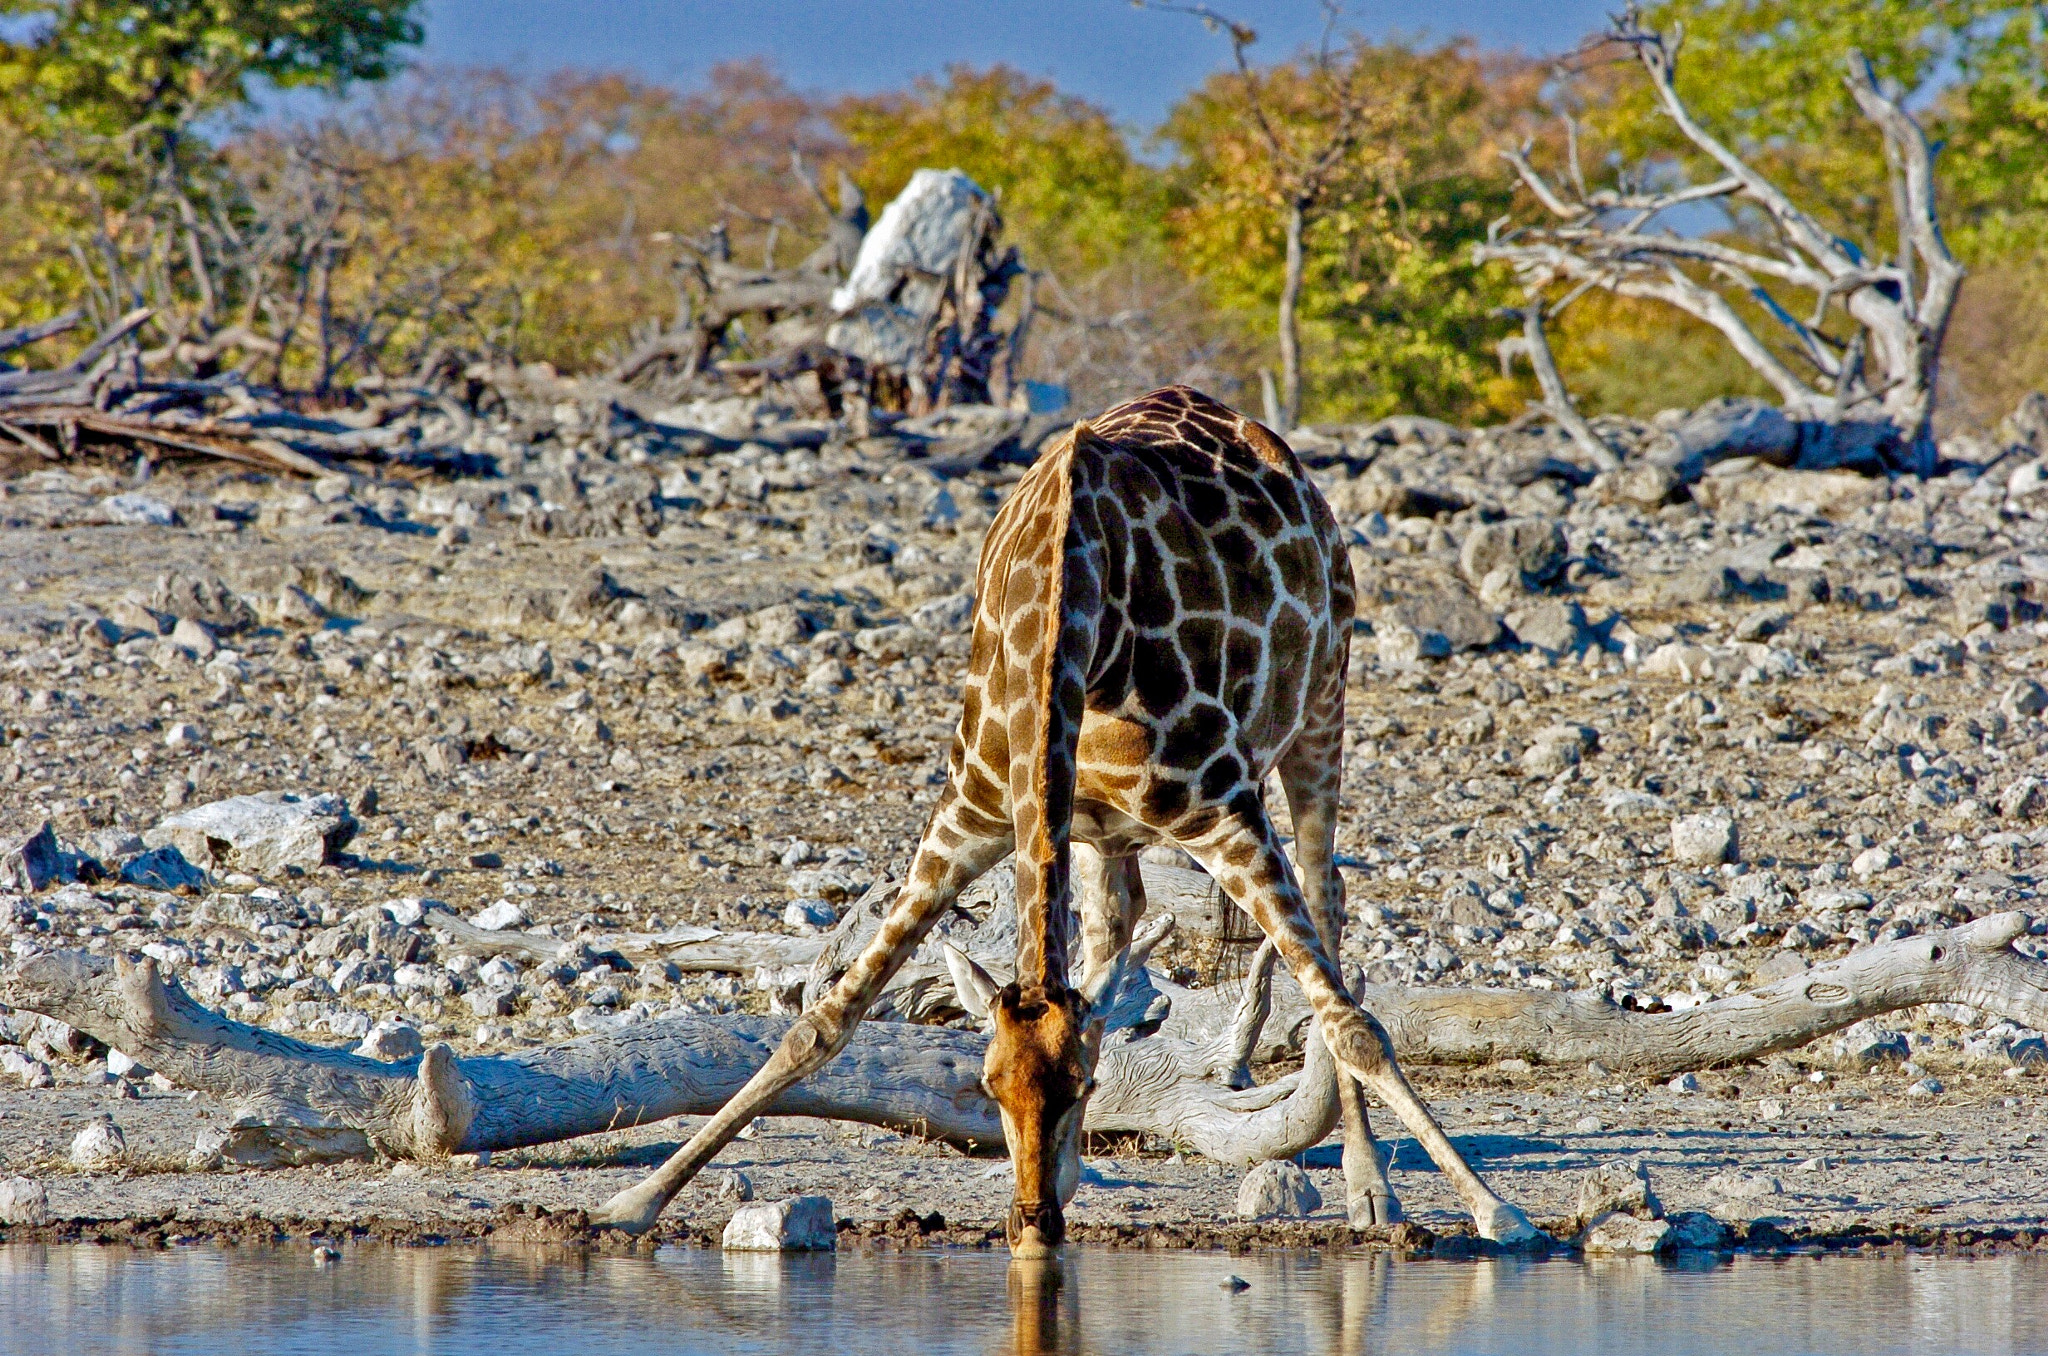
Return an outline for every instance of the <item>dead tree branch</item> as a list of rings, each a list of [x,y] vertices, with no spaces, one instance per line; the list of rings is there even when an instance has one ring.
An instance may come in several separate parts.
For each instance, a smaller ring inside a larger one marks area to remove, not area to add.
[[[1678,42],[1643,26],[1633,9],[1617,19],[1608,40],[1626,46],[1648,75],[1662,110],[1691,145],[1725,171],[1720,178],[1658,194],[1618,188],[1587,193],[1577,167],[1574,129],[1569,186],[1544,175],[1521,149],[1502,153],[1550,221],[1510,230],[1495,229],[1475,258],[1509,263],[1533,298],[1558,284],[1598,286],[1618,295],[1663,302],[1713,327],[1778,393],[1789,415],[1811,427],[1815,460],[1875,451],[1902,469],[1926,474],[1934,464],[1932,417],[1941,344],[1963,272],[1942,239],[1934,197],[1933,150],[1913,116],[1879,86],[1866,59],[1852,54],[1845,78],[1859,110],[1883,135],[1900,221],[1900,254],[1890,265],[1873,265],[1856,246],[1829,230],[1695,119],[1675,89]],[[1686,203],[1740,199],[1762,210],[1782,247],[1774,254],[1716,238],[1682,236],[1655,225],[1660,214]],[[1775,297],[1771,285],[1813,293],[1812,317],[1802,321]],[[1850,339],[1833,336],[1823,326],[1837,303],[1856,330]],[[1766,339],[1738,302],[1746,303],[1776,327],[1777,343]]]

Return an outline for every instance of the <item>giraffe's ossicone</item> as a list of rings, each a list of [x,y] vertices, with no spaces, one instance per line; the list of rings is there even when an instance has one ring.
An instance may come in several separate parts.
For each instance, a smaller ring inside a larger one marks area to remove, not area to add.
[[[1271,431],[1194,390],[1172,386],[1117,407],[1056,440],[1022,478],[990,527],[978,568],[972,644],[948,775],[900,893],[874,940],[741,1092],[653,1177],[608,1202],[599,1219],[644,1228],[678,1189],[775,1096],[838,1052],[869,1005],[965,885],[1014,850],[1020,935],[1014,977],[1003,985],[978,972],[963,985],[994,1028],[983,1083],[999,1105],[1017,1180],[1007,1230],[1017,1256],[1042,1256],[1058,1246],[1079,1173],[1080,1140],[1101,1029],[1099,1007],[1113,997],[1121,957],[1145,905],[1136,854],[1150,843],[1175,844],[1191,853],[1272,940],[1304,989],[1338,1065],[1352,1220],[1389,1223],[1397,1210],[1371,1143],[1356,1079],[1394,1110],[1459,1189],[1487,1238],[1526,1239],[1535,1231],[1467,1166],[1396,1068],[1385,1032],[1347,993],[1335,960],[1343,919],[1341,884],[1334,866],[1348,647],[1355,605],[1348,559],[1332,513],[1290,449]],[[1265,782],[1276,772],[1292,811],[1296,860],[1290,862],[1265,808]],[[1078,913],[1081,956],[1070,967],[1069,918]]]

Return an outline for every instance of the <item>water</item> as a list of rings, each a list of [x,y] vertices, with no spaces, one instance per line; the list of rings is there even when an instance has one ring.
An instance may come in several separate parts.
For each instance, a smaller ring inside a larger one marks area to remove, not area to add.
[[[1367,1256],[1159,1254],[1078,1250],[1055,1271],[1014,1269],[1001,1254],[945,1252],[779,1258],[668,1249],[651,1258],[582,1257],[556,1250],[352,1249],[333,1266],[314,1268],[304,1248],[133,1252],[121,1248],[0,1246],[0,1353],[28,1356],[232,1352],[316,1356],[716,1353],[947,1356],[951,1353],[1285,1354],[1528,1353],[1635,1356],[2048,1352],[2048,1258],[1746,1258],[1690,1269],[1639,1261],[1417,1262]],[[1219,1284],[1235,1273],[1252,1287],[1234,1295]]]

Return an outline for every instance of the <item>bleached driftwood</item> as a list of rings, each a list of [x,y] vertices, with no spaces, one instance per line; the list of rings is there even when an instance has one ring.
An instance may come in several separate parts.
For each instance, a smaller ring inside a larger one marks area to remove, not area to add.
[[[72,953],[29,958],[0,980],[0,1001],[67,1022],[173,1079],[272,1123],[354,1131],[386,1153],[409,1158],[518,1147],[681,1115],[712,1113],[768,1058],[788,1024],[776,1017],[671,1017],[520,1054],[460,1057],[436,1044],[415,1064],[383,1063],[226,1020],[159,978],[154,964]],[[2036,1029],[2048,1027],[2048,965],[2012,949],[2031,920],[2012,912],[1863,949],[1779,982],[1674,1013],[1640,1013],[1580,994],[1369,986],[1362,997],[1391,1032],[1399,1057],[1409,1064],[1482,1062],[1513,1057],[1571,1067],[1596,1059],[1614,1071],[1656,1076],[1749,1059],[1805,1043],[1868,1017],[1929,1003],[1959,1003]],[[1087,1124],[1092,1131],[1150,1133],[1227,1163],[1292,1156],[1327,1136],[1337,1116],[1330,1062],[1310,1030],[1304,1072],[1254,1088],[1246,1068],[1270,1025],[1299,1030],[1303,1010],[1270,992],[1271,967],[1263,954],[1241,994],[1180,990],[1154,976],[1152,984],[1182,1007],[1152,1036],[1118,1031],[1105,1046]],[[979,1086],[985,1040],[979,1033],[890,1022],[867,1022],[840,1058],[786,1095],[773,1112],[867,1122],[982,1146],[1002,1142],[994,1106]]]
[[[789,1025],[786,1018],[673,1016],[512,1055],[458,1057],[443,1043],[430,1047],[416,1064],[382,1062],[232,1021],[201,1005],[159,975],[154,963],[65,952],[29,959],[0,981],[0,1001],[65,1021],[182,1085],[222,1099],[244,1117],[266,1124],[358,1132],[367,1145],[397,1157],[423,1157],[519,1147],[718,1109],[771,1054]],[[1222,1161],[1247,1162],[1296,1154],[1325,1137],[1335,1119],[1334,1085],[1326,1055],[1309,1062],[1306,1072],[1261,1088],[1232,1089],[1207,1078],[1217,1053],[1203,1044],[1156,1037],[1107,1046],[1098,1071],[1105,1129],[1158,1134]],[[867,1022],[838,1059],[783,1096],[771,1113],[866,1122],[973,1146],[1003,1143],[995,1105],[979,1085],[986,1040],[978,1033],[892,1022]],[[1248,1046],[1242,1032],[1222,1033],[1229,1048]]]

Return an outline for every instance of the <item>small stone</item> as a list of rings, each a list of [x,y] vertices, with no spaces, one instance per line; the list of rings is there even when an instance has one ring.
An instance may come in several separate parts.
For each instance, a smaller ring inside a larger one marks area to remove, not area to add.
[[[54,1078],[49,1065],[13,1046],[0,1046],[0,1077],[6,1077],[25,1089],[42,1089],[54,1086]]]
[[[424,1052],[424,1044],[417,1029],[406,1023],[385,1019],[376,1023],[354,1051],[356,1055],[385,1062],[417,1062]]]
[[[1734,818],[1726,813],[1707,813],[1678,817],[1671,825],[1672,857],[1682,864],[1696,866],[1711,866],[1737,861],[1739,857],[1738,835]]]
[[[1736,1170],[1728,1170],[1709,1177],[1704,1184],[1707,1189],[1722,1196],[1735,1199],[1752,1199],[1782,1193],[1782,1185],[1777,1178],[1766,1174]]]
[[[131,1056],[119,1050],[109,1049],[106,1059],[107,1071],[113,1077],[136,1080],[148,1080],[152,1071],[141,1065]]]
[[[1700,1081],[1695,1074],[1688,1072],[1679,1075],[1670,1080],[1666,1086],[1671,1092],[1679,1094],[1696,1094],[1700,1089],[1701,1085]]]
[[[1642,1161],[1617,1160],[1599,1166],[1582,1177],[1578,1193],[1576,1215],[1582,1223],[1589,1225],[1605,1216],[1618,1212],[1645,1218],[1662,1217],[1663,1208],[1651,1185],[1647,1167]]]
[[[502,899],[475,914],[470,920],[475,927],[490,931],[501,931],[525,926],[529,921],[524,909],[510,900]]]
[[[88,1125],[74,1136],[68,1155],[74,1166],[89,1171],[103,1171],[119,1167],[126,1161],[127,1147],[121,1131],[111,1120],[98,1120]]]
[[[204,747],[210,738],[205,727],[195,722],[176,722],[165,731],[164,740],[165,746],[174,749],[194,749]]]
[[[1945,1090],[1944,1085],[1938,1080],[1932,1077],[1925,1077],[1912,1084],[1906,1091],[1906,1096],[1920,1098],[1930,1098],[1942,1094]]]
[[[178,515],[170,505],[152,497],[138,493],[129,492],[114,495],[100,501],[99,509],[106,522],[116,525],[169,527],[178,524]]]
[[[2031,678],[2020,678],[2013,682],[2000,698],[1999,708],[2010,720],[2030,719],[2048,711],[2048,688]]]
[[[63,874],[63,854],[50,823],[44,820],[36,830],[22,837],[0,842],[0,890],[24,894],[37,892],[59,881]]]
[[[1668,1217],[1666,1222],[1672,1226],[1672,1238],[1676,1247],[1683,1250],[1706,1251],[1717,1250],[1725,1246],[1728,1235],[1727,1227],[1710,1214],[1700,1211],[1686,1211]]]
[[[797,900],[791,902],[783,912],[783,922],[790,927],[816,929],[832,926],[838,919],[837,913],[830,904],[822,900]]]
[[[791,1251],[828,1251],[836,1249],[836,1224],[831,1200],[821,1196],[803,1196],[772,1203],[744,1204],[731,1218],[722,1235],[722,1247],[728,1251],[786,1252]]]
[[[1676,1247],[1672,1224],[1660,1219],[1646,1219],[1623,1213],[1606,1215],[1587,1230],[1583,1237],[1582,1246],[1588,1255],[1653,1255]]]
[[[1899,864],[1899,858],[1890,849],[1880,846],[1874,846],[1859,853],[1850,864],[1850,872],[1862,881],[1888,871]]]
[[[166,892],[203,889],[207,883],[207,874],[190,863],[176,847],[166,845],[145,851],[127,861],[120,867],[119,876],[124,883]]]
[[[197,660],[203,662],[212,658],[220,649],[212,629],[204,623],[192,617],[184,616],[178,618],[168,636],[173,645],[187,652]]]
[[[755,1194],[753,1184],[745,1173],[735,1170],[731,1170],[722,1174],[718,1180],[715,1198],[722,1201],[730,1200],[742,1203],[753,1201]]]
[[[0,1225],[40,1226],[48,1223],[50,1219],[47,1190],[43,1183],[26,1177],[16,1176],[0,1181]]]
[[[1784,1103],[1780,1099],[1768,1098],[1759,1101],[1756,1107],[1757,1119],[1764,1121],[1776,1121],[1784,1118],[1786,1110]]]
[[[227,798],[168,816],[143,837],[150,846],[176,846],[189,863],[232,867],[261,877],[280,873],[290,866],[308,870],[333,862],[358,827],[342,798],[329,792],[305,798],[275,791]]]
[[[511,988],[472,988],[462,996],[473,1016],[482,1019],[501,1018],[511,1016],[516,1006],[516,995]]]
[[[1251,1220],[1278,1217],[1296,1218],[1309,1216],[1322,1206],[1321,1196],[1300,1166],[1290,1160],[1272,1160],[1255,1165],[1245,1176],[1237,1199],[1237,1213],[1240,1219]]]
[[[335,1248],[326,1244],[317,1244],[311,1250],[310,1256],[313,1265],[317,1268],[323,1268],[333,1265],[341,1260],[341,1253]]]
[[[1251,1288],[1250,1284],[1238,1275],[1232,1274],[1219,1283],[1219,1287],[1231,1293],[1241,1293]]]
[[[1577,1133],[1586,1134],[1594,1134],[1602,1132],[1606,1128],[1603,1120],[1595,1115],[1588,1115],[1579,1119],[1574,1125],[1574,1129]]]

